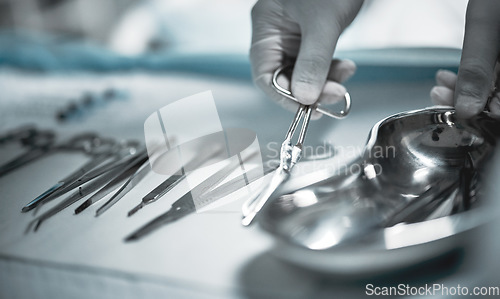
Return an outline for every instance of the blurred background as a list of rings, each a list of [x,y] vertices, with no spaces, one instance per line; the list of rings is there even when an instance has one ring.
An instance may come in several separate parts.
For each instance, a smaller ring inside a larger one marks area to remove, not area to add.
[[[256,0],[214,0],[210,1],[194,0],[0,0],[0,65],[32,69],[52,70],[61,69],[84,69],[111,70],[137,68],[168,69],[172,66],[166,55],[221,54],[246,56],[250,45],[251,31],[250,10]],[[415,47],[461,48],[466,0],[367,0],[358,17],[341,38],[337,50],[345,56],[345,50]]]

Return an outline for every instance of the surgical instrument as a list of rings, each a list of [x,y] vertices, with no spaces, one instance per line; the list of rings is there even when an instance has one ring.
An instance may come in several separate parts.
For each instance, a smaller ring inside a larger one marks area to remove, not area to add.
[[[131,190],[148,174],[151,170],[149,163],[144,163],[139,166],[136,170],[122,186],[118,190],[111,198],[100,207],[96,211],[95,217],[99,216],[106,211],[116,203]]]
[[[277,198],[264,207],[259,218],[259,226],[275,237],[275,243],[272,250],[276,257],[305,268],[336,274],[379,273],[415,265],[465,245],[476,238],[471,238],[483,225],[495,219],[497,210],[488,201],[497,197],[482,197],[481,181],[487,179],[485,175],[495,153],[500,133],[499,123],[485,112],[466,120],[454,117],[454,110],[447,108],[428,108],[420,110],[399,113],[383,119],[372,128],[364,150],[358,159],[346,165],[346,170],[352,165],[361,166],[360,172],[338,172],[334,175],[325,176],[316,183]],[[455,200],[464,201],[471,205],[454,210]],[[382,155],[373,155],[377,148],[393,149]],[[443,211],[437,211],[447,202],[452,206]]]
[[[75,209],[75,214],[79,214],[87,208],[100,200],[105,196],[113,189],[133,174],[143,165],[148,162],[148,157],[144,154],[140,154],[129,164],[125,166],[125,169],[123,173],[119,175],[102,188],[88,199],[85,202]]]
[[[51,150],[53,149],[53,145],[55,141],[55,136],[54,132],[50,131],[35,131],[34,133],[21,140],[23,144],[29,147],[29,150],[23,154],[6,163],[0,167],[0,176],[6,175],[8,173],[18,168],[34,161],[37,159],[42,157]]]
[[[224,197],[236,191],[240,188],[249,185],[273,172],[276,171],[277,167],[264,167],[264,170],[256,168],[249,171],[245,173],[245,176],[238,176],[223,184],[210,191],[203,196],[204,201],[208,202],[212,202],[216,200]]]
[[[471,195],[476,193],[475,172],[485,165],[494,148],[497,139],[500,135],[498,122],[483,114],[469,120],[455,119],[453,110],[445,109],[431,108],[397,114],[382,120],[373,127],[361,157],[351,163],[360,167],[360,172],[346,172],[324,179],[320,182],[279,197],[268,206],[260,224],[267,229],[274,230],[292,242],[311,249],[320,250],[348,244],[362,238],[375,230],[402,224],[417,223],[427,219],[445,201],[459,197],[461,201],[470,202]],[[392,149],[381,156],[374,154],[379,148]],[[461,210],[454,211],[450,208],[450,213],[455,213]],[[275,221],[281,221],[277,226]]]
[[[96,155],[92,159],[66,177],[60,180],[47,190],[33,200],[24,207],[23,206],[22,212],[26,212],[29,211],[43,203],[44,201],[49,200],[49,196],[50,196],[63,188],[71,184],[96,167],[107,159],[112,153],[111,147],[115,146],[115,142],[110,139],[106,139],[101,142],[96,146],[91,149],[92,155]],[[101,146],[111,149],[105,152],[97,148]],[[61,192],[58,194],[61,195],[65,193]],[[68,192],[71,189],[66,188]],[[53,196],[54,199],[57,196]]]
[[[86,135],[85,138],[93,138],[93,145],[85,151],[93,156],[91,160],[71,174],[58,182],[53,186],[23,207],[22,212],[26,212],[31,210],[36,207],[62,195],[78,187],[104,173],[127,162],[130,157],[134,154],[138,147],[138,143],[134,141],[130,141],[119,144],[110,139],[105,139],[101,138],[96,135]],[[70,140],[70,142],[79,141],[85,136],[81,135]],[[112,160],[99,167],[96,167],[111,158]]]
[[[262,208],[268,200],[275,192],[281,184],[287,180],[294,166],[301,158],[302,152],[302,148],[310,119],[311,114],[313,110],[333,118],[341,119],[347,116],[351,107],[351,101],[349,93],[344,94],[345,104],[345,109],[339,112],[335,112],[322,108],[320,104],[306,105],[300,104],[293,121],[286,134],[284,142],[282,144],[280,152],[280,165],[274,174],[267,188],[257,196],[249,199],[244,205],[244,212],[242,222],[244,226],[250,225],[257,214]],[[284,71],[290,69],[290,66],[284,66],[277,69],[274,73],[272,79],[272,85],[278,93],[293,101],[298,102],[291,92],[278,84],[278,77]],[[302,124],[297,143],[292,146],[292,139],[298,126],[302,120]]]
[[[27,145],[30,149],[25,153],[0,167],[0,176],[5,174],[37,159],[45,156],[50,153],[53,153],[57,151],[81,151],[87,154],[91,153],[93,148],[102,141],[95,133],[82,133],[77,135],[66,142],[57,145],[55,142],[56,134],[52,131],[37,131],[27,138],[22,140],[23,144]]]
[[[173,175],[164,181],[145,196],[142,199],[140,203],[128,212],[127,216],[131,216],[147,205],[152,203],[156,201],[170,191],[182,181],[186,178],[185,173]]]
[[[278,83],[278,79],[281,74],[286,75],[290,77],[293,69],[293,65],[289,64],[277,68],[273,74],[271,82],[273,88],[281,95],[295,102],[300,103],[293,95],[291,91],[283,87]],[[335,112],[323,106],[322,104],[318,103],[311,105],[315,111],[332,118],[341,119],[345,118],[349,114],[351,107],[351,100],[350,95],[347,91],[344,97],[344,102],[345,106],[344,109],[338,112]]]
[[[231,159],[228,165],[225,166],[186,193],[179,199],[173,203],[171,209],[152,220],[128,236],[124,241],[131,241],[136,240],[150,233],[160,227],[175,221],[196,211],[200,207],[204,206],[214,201],[214,197],[209,196],[210,192],[216,189],[216,187],[239,167],[241,159]]]
[[[24,125],[14,129],[9,130],[5,134],[0,136],[0,145],[2,145],[6,143],[25,140],[31,138],[37,131],[36,127],[34,125],[28,124],[30,125]]]
[[[35,231],[38,229],[42,222],[53,216],[76,202],[81,199],[91,194],[107,184],[114,179],[122,174],[135,165],[136,165],[137,161],[142,161],[142,164],[148,157],[145,148],[135,155],[130,163],[124,163],[122,167],[116,167],[104,174],[91,181],[87,184],[81,187],[54,207],[44,213],[33,220],[31,224],[35,222]]]
[[[156,201],[170,191],[181,182],[186,178],[186,169],[188,170],[197,169],[207,161],[216,156],[223,151],[221,147],[217,147],[215,149],[211,149],[211,151],[202,150],[200,155],[197,155],[187,162],[186,165],[182,166],[180,170],[180,174],[175,174],[171,176],[164,181],[145,196],[142,199],[140,203],[128,212],[128,216],[131,216],[147,205],[152,203]]]
[[[113,100],[127,99],[128,95],[127,91],[114,88],[109,88],[101,92],[85,92],[77,101],[72,101],[67,105],[59,110],[56,114],[56,119],[61,122],[63,122],[84,117],[94,109],[100,106],[106,105],[109,102]]]

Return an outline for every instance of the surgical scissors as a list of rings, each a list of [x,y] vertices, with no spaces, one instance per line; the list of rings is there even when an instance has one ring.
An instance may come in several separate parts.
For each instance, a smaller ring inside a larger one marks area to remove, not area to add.
[[[302,155],[302,148],[310,119],[312,111],[314,110],[332,118],[340,119],[344,118],[349,114],[351,107],[351,99],[349,93],[344,94],[345,105],[344,109],[338,112],[334,112],[323,107],[318,103],[311,105],[306,105],[300,104],[295,115],[294,119],[287,132],[280,151],[280,165],[274,174],[267,188],[255,197],[253,197],[246,201],[243,207],[243,215],[242,224],[246,226],[250,225],[257,214],[282,183],[287,180],[295,164],[298,163]],[[278,78],[280,74],[291,69],[291,65],[287,65],[278,68],[273,75],[271,84],[278,93],[293,101],[298,102],[291,92],[279,85]],[[302,124],[297,143],[292,146],[292,139],[301,120]]]

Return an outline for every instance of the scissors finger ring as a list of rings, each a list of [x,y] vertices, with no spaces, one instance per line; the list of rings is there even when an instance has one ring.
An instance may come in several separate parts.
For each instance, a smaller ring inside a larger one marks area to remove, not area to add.
[[[314,110],[323,114],[329,117],[340,119],[345,118],[349,114],[351,107],[351,99],[350,94],[346,91],[344,98],[345,105],[343,110],[336,112],[329,109],[318,103],[314,105]],[[278,80],[278,76],[288,69],[292,67],[292,65],[286,65],[278,68],[274,73],[272,79],[272,85],[278,93],[285,97],[294,101],[299,102],[292,94],[291,91],[279,85]]]

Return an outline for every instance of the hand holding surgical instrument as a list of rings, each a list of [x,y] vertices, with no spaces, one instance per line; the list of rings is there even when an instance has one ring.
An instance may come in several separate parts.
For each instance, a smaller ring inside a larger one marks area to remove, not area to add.
[[[274,174],[267,188],[261,193],[257,197],[251,198],[245,203],[242,224],[245,226],[249,226],[257,214],[282,183],[287,180],[294,165],[300,160],[302,152],[302,148],[310,119],[313,109],[330,117],[341,119],[347,116],[351,107],[351,100],[349,94],[345,93],[345,109],[339,112],[333,112],[323,108],[316,104],[308,106],[300,104],[293,121],[289,128],[281,147],[280,156],[280,165]],[[282,87],[278,83],[278,77],[282,71],[287,69],[288,66],[278,68],[274,73],[272,80],[272,85],[276,90],[279,93],[290,99],[299,102],[293,96],[290,91]],[[299,134],[297,143],[292,147],[292,137],[302,119],[302,126]]]
[[[352,21],[361,7],[363,0],[339,1],[298,1],[276,0],[271,1],[261,0],[255,4],[252,16],[252,22],[255,26],[252,31],[252,43],[250,53],[253,80],[268,96],[287,109],[296,110],[296,105],[275,93],[270,85],[270,80],[276,67],[293,60],[295,64],[295,71],[290,81],[290,88],[298,98],[307,99],[308,103],[313,100],[322,100],[330,97],[332,89],[340,90],[345,89],[338,83],[346,80],[354,74],[356,70],[355,64],[349,60],[332,59],[338,38],[342,32]],[[335,92],[335,97],[339,98],[340,94]]]
[[[322,105],[321,103],[316,103],[312,105],[313,110],[331,118],[342,119],[348,115],[350,111],[352,102],[351,101],[350,95],[347,91],[344,95],[344,109],[337,112],[335,112]],[[277,93],[295,102],[300,104],[300,102],[293,96],[291,91],[283,87],[278,83],[278,79],[281,74],[284,74],[289,72],[293,69],[293,65],[288,64],[280,67],[274,72],[272,78],[271,82],[272,86]]]

